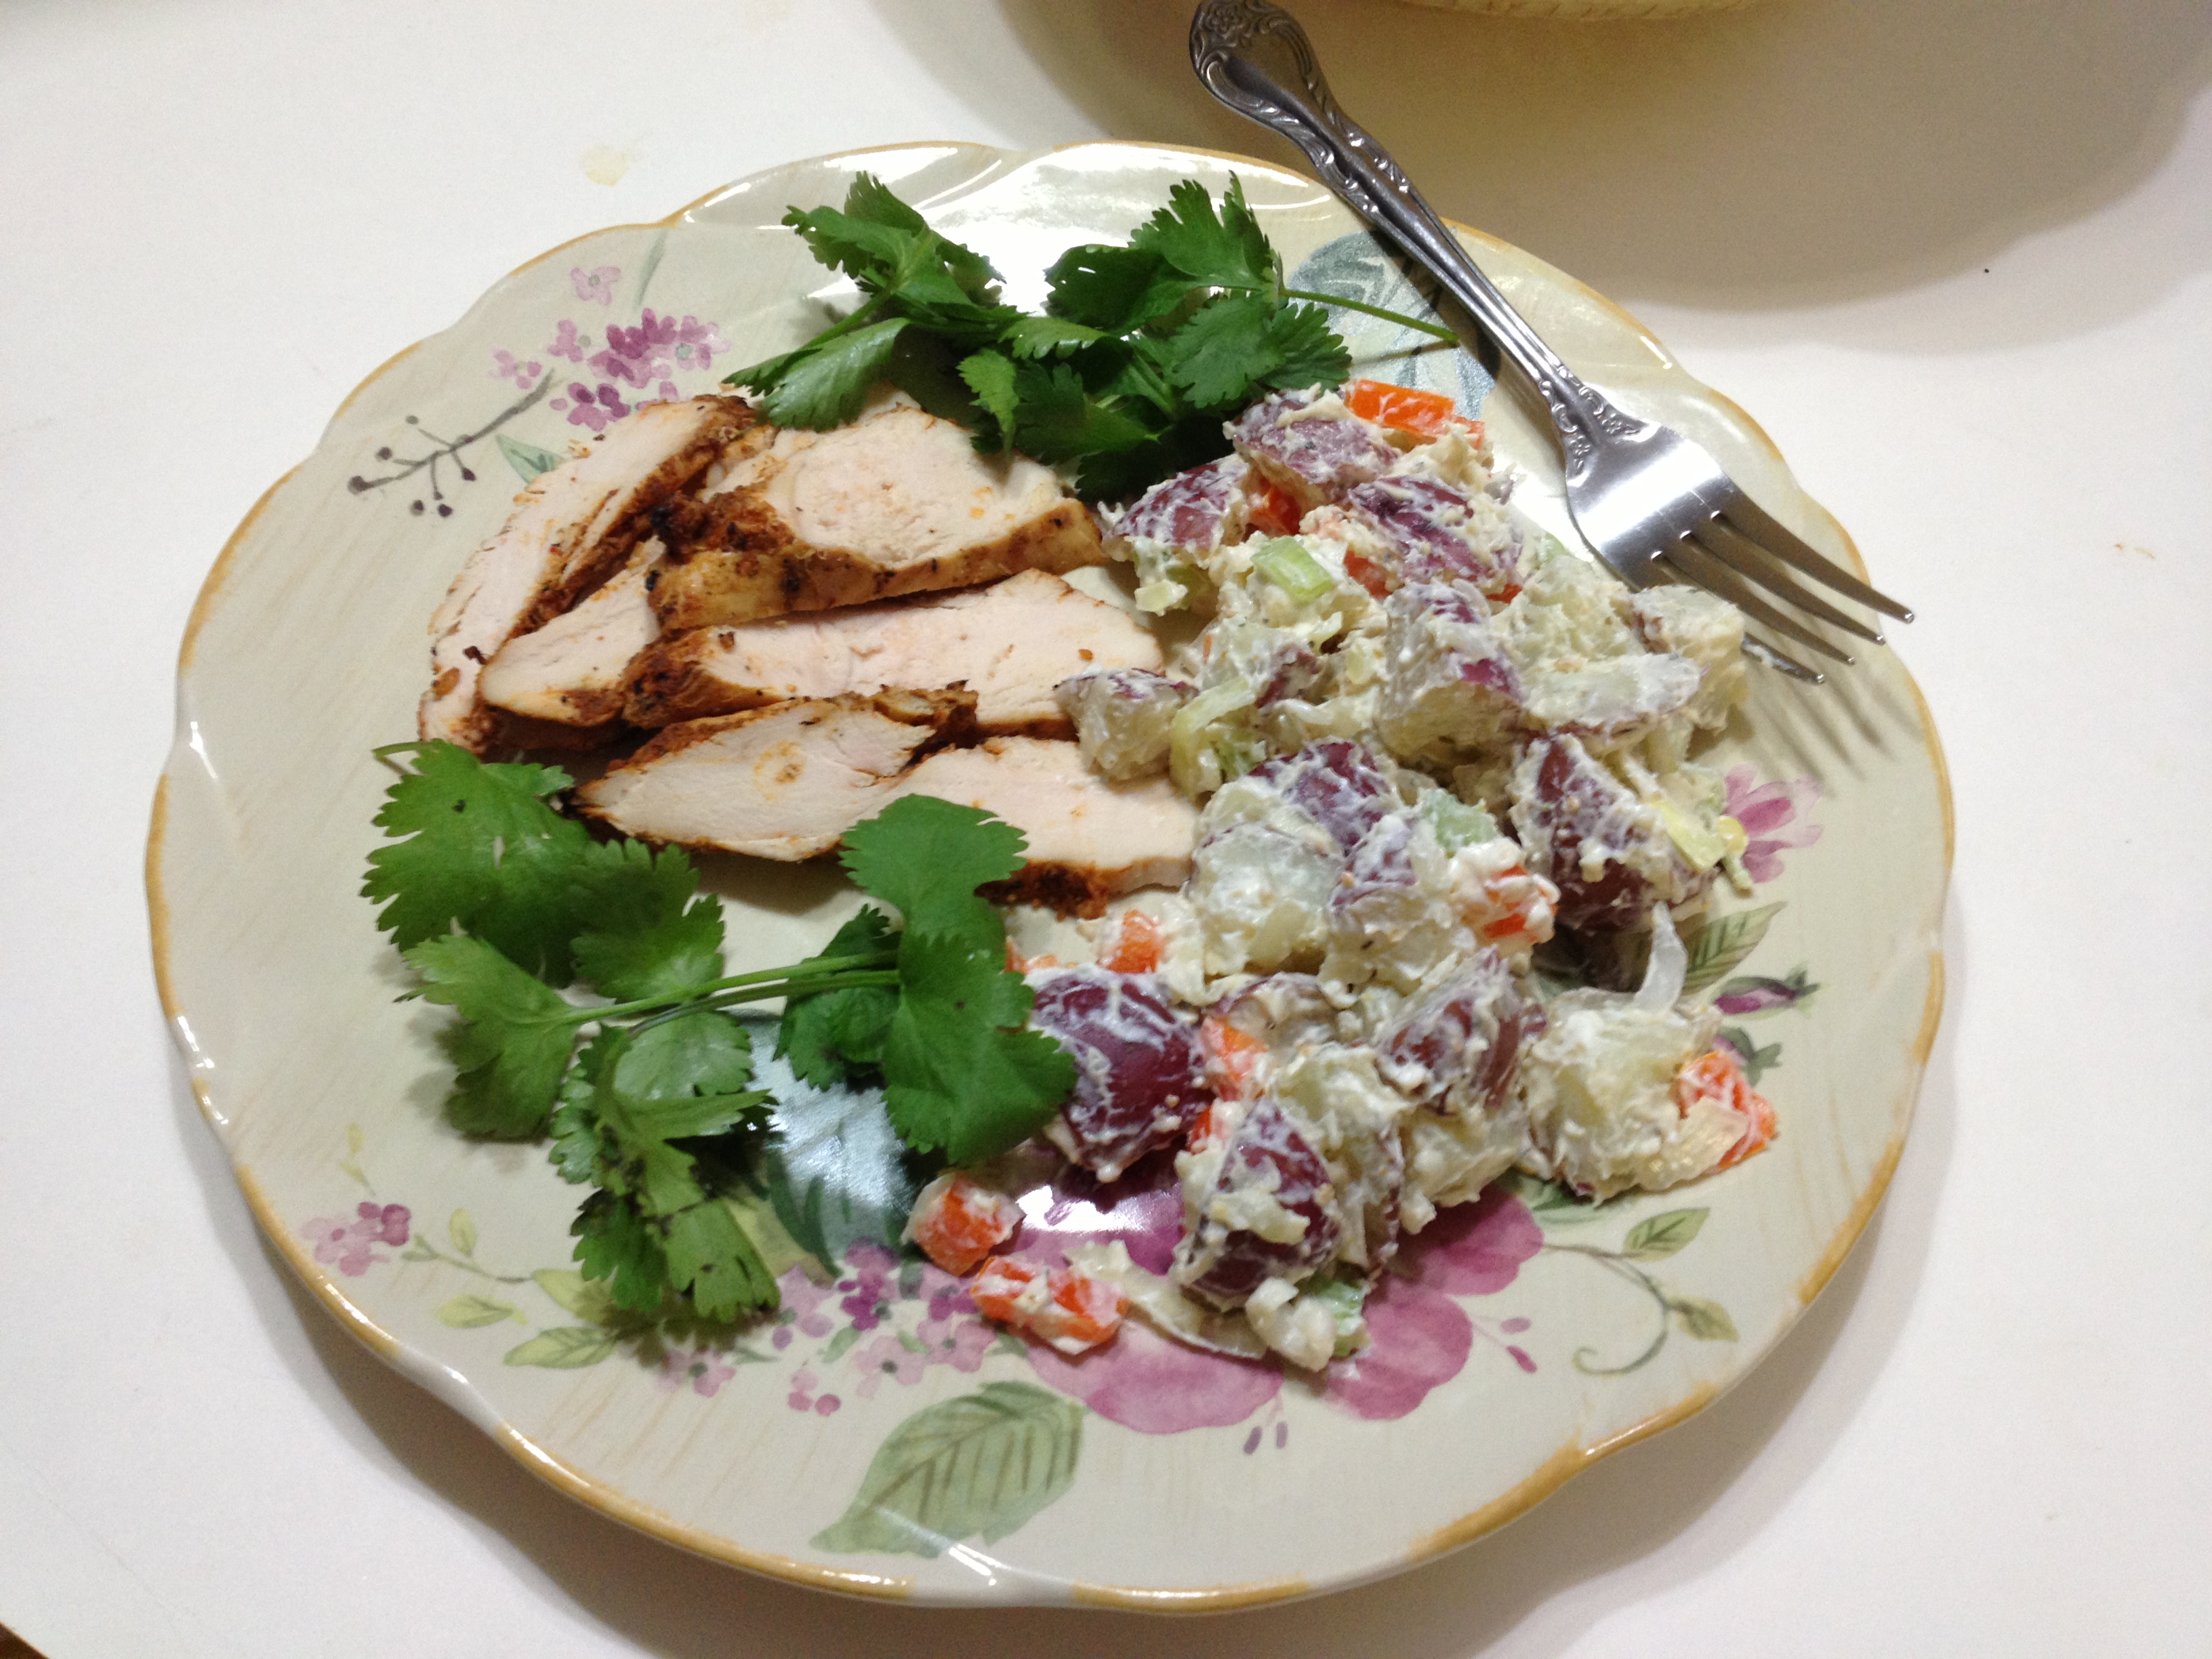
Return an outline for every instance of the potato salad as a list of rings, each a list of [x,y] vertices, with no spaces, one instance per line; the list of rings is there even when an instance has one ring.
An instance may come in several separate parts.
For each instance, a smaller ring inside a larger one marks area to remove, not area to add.
[[[1775,1130],[1705,1005],[1681,998],[1685,954],[1676,930],[1720,882],[1745,883],[1721,777],[1692,757],[1744,699],[1741,617],[1725,601],[1684,586],[1634,592],[1513,513],[1480,426],[1438,396],[1364,381],[1263,398],[1228,426],[1234,453],[1161,482],[1109,520],[1108,551],[1133,566],[1141,611],[1190,619],[1161,669],[1104,668],[1063,681],[1057,694],[1091,771],[1121,785],[1164,776],[1199,809],[1190,875],[1180,889],[1095,924],[1096,962],[1030,963],[1033,1026],[1056,1037],[1077,1063],[1076,1090],[1047,1133],[1059,1157],[1109,1185],[1148,1159],[1173,1159],[1184,1226],[1168,1273],[1147,1273],[1109,1246],[993,1296],[1008,1320],[1051,1340],[1096,1331],[1100,1284],[1163,1331],[1200,1346],[1318,1367],[1363,1345],[1362,1301],[1405,1240],[1516,1168],[1593,1198],[1686,1182],[1758,1152]],[[965,1255],[981,1214],[1018,1261],[1018,1219],[995,1199],[988,1167],[933,1188],[916,1213],[913,1237]],[[1541,991],[1533,958],[1561,929],[1643,953],[1641,989]]]

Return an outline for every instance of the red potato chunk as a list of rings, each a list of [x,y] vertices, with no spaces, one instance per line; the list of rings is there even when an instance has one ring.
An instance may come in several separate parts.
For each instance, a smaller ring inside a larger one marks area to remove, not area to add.
[[[1530,870],[1548,878],[1559,889],[1558,920],[1571,928],[1617,930],[1639,926],[1656,903],[1680,904],[1710,885],[1713,872],[1693,871],[1668,837],[1661,816],[1571,737],[1543,737],[1529,744],[1516,762],[1510,778],[1510,817]]]
[[[1334,1211],[1335,1194],[1327,1164],[1278,1100],[1263,1093],[1245,1109],[1219,1154],[1218,1168],[1179,1245],[1171,1277],[1195,1296],[1220,1308],[1240,1306],[1267,1279],[1303,1279],[1334,1260],[1343,1232]]]
[[[1500,749],[1527,725],[1523,681],[1492,622],[1487,602],[1477,590],[1463,586],[1419,583],[1405,586],[1387,600],[1384,683],[1377,714],[1377,731],[1395,754],[1440,761]]]
[[[1354,486],[1373,481],[1399,460],[1399,453],[1377,426],[1351,415],[1334,396],[1308,391],[1277,393],[1253,405],[1225,428],[1238,453],[1262,477],[1290,495],[1304,511],[1338,499]]]
[[[1055,701],[1075,727],[1084,763],[1091,770],[1115,781],[1127,781],[1164,772],[1169,764],[1171,721],[1194,693],[1192,686],[1144,669],[1112,669],[1072,677],[1055,686]]]
[[[1114,521],[1111,538],[1117,542],[1148,541],[1184,560],[1194,562],[1241,538],[1243,488],[1249,469],[1243,459],[1233,454],[1174,476],[1152,486]]]
[[[1168,1003],[1152,976],[1082,966],[1033,975],[1035,998],[1029,1023],[1057,1041],[1076,1063],[1076,1087],[1045,1133],[1072,1162],[1110,1182],[1147,1153],[1178,1141],[1211,1098],[1197,1020]]]
[[[1389,810],[1395,799],[1392,786],[1370,754],[1358,744],[1346,739],[1328,739],[1308,745],[1293,755],[1263,763],[1247,775],[1252,785],[1276,789],[1282,797],[1331,836],[1341,851],[1348,854]]]
[[[1406,1009],[1376,1042],[1393,1081],[1421,1105],[1463,1110],[1471,1106],[1493,1115],[1505,1103],[1522,1048],[1546,1028],[1541,1005],[1523,994],[1499,953],[1486,946],[1474,953],[1452,978]]]
[[[1491,595],[1502,594],[1515,586],[1519,540],[1487,499],[1479,505],[1467,492],[1443,480],[1410,476],[1382,478],[1351,488],[1342,500],[1346,514],[1370,531],[1395,560],[1395,568],[1387,573],[1390,584],[1468,582]]]

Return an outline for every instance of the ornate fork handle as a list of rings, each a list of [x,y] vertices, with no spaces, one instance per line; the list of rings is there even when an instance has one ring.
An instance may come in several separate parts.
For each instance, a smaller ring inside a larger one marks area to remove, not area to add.
[[[1191,38],[1193,64],[1206,86],[1223,104],[1290,138],[1334,191],[1432,274],[1528,374],[1545,399],[1563,441],[1570,474],[1587,463],[1597,435],[1634,437],[1644,428],[1580,380],[1547,346],[1468,255],[1387,150],[1343,112],[1324,80],[1307,37],[1291,15],[1264,0],[1205,0],[1194,16]]]

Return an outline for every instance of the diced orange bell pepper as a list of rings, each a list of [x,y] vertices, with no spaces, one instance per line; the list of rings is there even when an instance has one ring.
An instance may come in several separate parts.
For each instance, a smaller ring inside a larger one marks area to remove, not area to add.
[[[1481,422],[1460,416],[1452,399],[1444,395],[1369,380],[1352,381],[1340,395],[1352,413],[1386,428],[1433,439],[1455,428],[1467,433],[1479,443],[1483,429]]]
[[[1246,523],[1252,531],[1268,535],[1289,536],[1297,533],[1304,512],[1294,497],[1272,483],[1261,483],[1259,492],[1248,508]]]
[[[1387,599],[1393,588],[1388,572],[1355,551],[1349,551],[1345,557],[1346,573],[1376,599]]]
[[[1775,1139],[1779,1124],[1772,1105],[1752,1088],[1733,1050],[1717,1047],[1684,1066],[1674,1079],[1674,1091],[1679,1112],[1685,1116],[1699,1101],[1711,1101],[1744,1120],[1747,1127],[1741,1136],[1720,1159],[1715,1168],[1729,1168],[1762,1150]]]
[[[907,1234],[940,1269],[957,1276],[969,1273],[994,1249],[1016,1235],[1021,1222],[1021,1209],[1012,1199],[984,1186],[961,1170],[947,1170],[928,1183],[919,1195],[908,1223]]]
[[[1218,1016],[1209,1016],[1201,1022],[1201,1042],[1207,1054],[1207,1071],[1220,1092],[1243,1097],[1254,1092],[1254,1076],[1267,1051],[1265,1044]]]
[[[969,1295],[983,1316],[1030,1334],[1063,1354],[1076,1355],[1111,1340],[1119,1329],[1126,1298],[1118,1286],[1070,1267],[1048,1270],[1020,1257],[1000,1257],[989,1261],[969,1285]]]
[[[1122,915],[1106,950],[1100,957],[1099,965],[1113,972],[1139,974],[1157,972],[1164,955],[1165,938],[1157,921],[1140,911],[1130,910]]]

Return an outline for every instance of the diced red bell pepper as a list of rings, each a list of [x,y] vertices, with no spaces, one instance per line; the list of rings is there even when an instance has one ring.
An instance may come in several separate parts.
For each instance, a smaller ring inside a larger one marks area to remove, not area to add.
[[[963,1171],[948,1170],[930,1182],[919,1195],[907,1226],[907,1234],[939,1268],[957,1276],[968,1273],[994,1249],[1013,1237],[1020,1226],[1021,1211],[1015,1200],[980,1183]]]
[[[1483,429],[1481,422],[1458,415],[1453,400],[1446,395],[1368,380],[1352,381],[1341,395],[1348,409],[1357,416],[1389,428],[1434,439],[1454,428],[1468,433],[1472,440],[1480,442]]]
[[[1297,533],[1304,512],[1292,495],[1272,483],[1263,483],[1247,511],[1247,524],[1251,531],[1267,535],[1288,536]]]
[[[1722,1158],[1715,1168],[1727,1169],[1764,1149],[1776,1136],[1779,1125],[1772,1105],[1753,1090],[1733,1049],[1717,1047],[1684,1066],[1674,1079],[1674,1091],[1679,1112],[1685,1116],[1698,1101],[1711,1101],[1744,1120],[1747,1126],[1741,1138]]]
[[[1219,1093],[1242,1097],[1254,1093],[1254,1075],[1267,1051],[1264,1043],[1217,1016],[1209,1016],[1201,1022],[1201,1041],[1206,1052],[1208,1075]]]
[[[1117,973],[1141,974],[1157,971],[1164,954],[1164,935],[1156,921],[1140,911],[1130,910],[1122,915],[1098,963],[1101,967]]]
[[[1119,1329],[1126,1298],[1118,1286],[1071,1267],[1048,1269],[1019,1257],[1000,1257],[988,1262],[969,1286],[970,1297],[985,1317],[1030,1334],[1060,1352],[1073,1356],[1111,1340]]]

